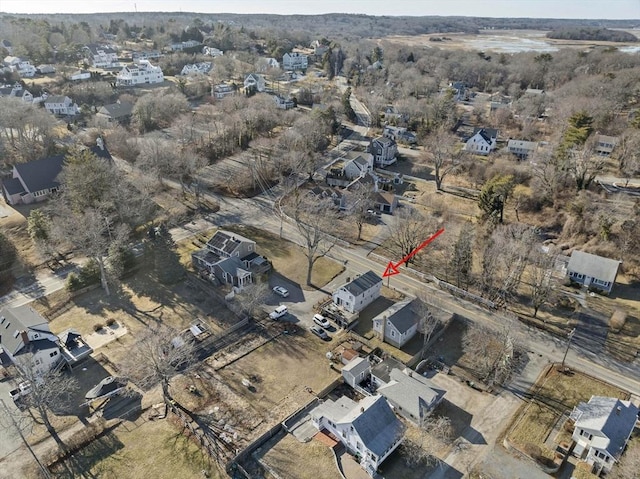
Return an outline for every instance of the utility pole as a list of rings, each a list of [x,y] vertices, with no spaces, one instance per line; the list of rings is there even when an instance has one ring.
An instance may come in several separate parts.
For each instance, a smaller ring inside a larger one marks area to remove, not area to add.
[[[566,358],[574,335],[576,330],[574,327],[568,335],[567,343],[561,366],[562,370],[563,371],[564,371],[565,363]]]

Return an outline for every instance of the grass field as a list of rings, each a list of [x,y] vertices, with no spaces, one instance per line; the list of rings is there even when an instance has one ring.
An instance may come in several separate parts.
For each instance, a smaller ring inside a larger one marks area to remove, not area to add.
[[[281,439],[276,441],[272,448],[269,443],[261,449],[268,451],[260,458],[283,479],[319,479],[339,477],[332,454],[328,446],[315,440],[305,443],[299,443],[291,434],[287,434]]]
[[[206,471],[209,478],[218,479],[224,477],[210,462],[208,457],[203,454],[198,446],[182,434],[178,425],[172,422],[170,415],[168,419],[152,422],[140,418],[134,423],[126,423],[94,441],[52,472],[52,476],[59,479],[82,477],[99,477],[105,479],[144,479],[148,478],[163,479],[197,479],[204,477],[202,471]]]
[[[587,402],[594,395],[616,397],[627,399],[630,395],[623,390],[578,372],[566,374],[557,371],[555,367],[551,366],[546,374],[533,389],[533,399],[522,407],[516,420],[515,425],[508,434],[508,439],[521,448],[531,444],[541,447],[545,457],[553,458],[552,451],[544,446],[545,440],[564,412],[569,412],[580,402]]]

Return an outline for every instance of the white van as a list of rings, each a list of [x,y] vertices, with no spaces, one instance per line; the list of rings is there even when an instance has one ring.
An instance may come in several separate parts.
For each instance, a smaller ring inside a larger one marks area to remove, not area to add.
[[[288,310],[287,306],[285,305],[279,305],[274,311],[269,314],[270,319],[275,320],[276,320],[287,314]]]

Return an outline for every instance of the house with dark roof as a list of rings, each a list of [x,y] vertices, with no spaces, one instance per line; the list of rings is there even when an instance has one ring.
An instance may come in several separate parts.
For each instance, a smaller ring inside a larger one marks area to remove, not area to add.
[[[18,307],[0,309],[0,348],[11,363],[19,363],[23,365],[30,365],[37,374],[43,374],[60,363],[63,359],[58,344],[58,338],[50,331],[48,321],[29,305],[24,305]]]
[[[377,334],[380,339],[398,348],[402,348],[416,333],[418,328],[418,318],[411,308],[412,299],[407,299],[392,305],[380,314],[373,318],[373,329]]]
[[[198,270],[209,274],[209,278],[215,280],[221,284],[227,284],[241,289],[253,282],[253,273],[257,274],[270,270],[270,264],[266,259],[255,252],[255,242],[238,234],[223,230],[218,230],[209,240],[204,248],[192,254],[192,264]]]
[[[581,284],[588,288],[598,290],[606,294],[610,293],[615,282],[621,261],[611,259],[588,253],[582,251],[574,250],[567,265],[567,274],[571,281]]]
[[[416,143],[417,139],[416,135],[412,132],[403,127],[398,127],[390,125],[385,125],[383,131],[383,136],[392,139],[397,142],[412,145]]]
[[[256,92],[264,92],[266,88],[266,83],[263,75],[258,74],[254,73],[251,73],[247,75],[246,74],[243,85],[246,90],[252,90]]]
[[[64,358],[68,364],[73,365],[81,361],[90,355],[94,351],[84,340],[79,332],[74,329],[68,329],[57,335],[59,347]]]
[[[374,205],[374,209],[384,213],[393,214],[398,205],[398,197],[394,193],[388,192],[375,192],[373,196]]]
[[[346,207],[346,201],[345,196],[342,192],[335,188],[327,187],[316,186],[309,190],[309,194],[320,200],[330,199],[335,207],[343,211]]]
[[[96,44],[89,44],[84,47],[87,53],[88,58],[94,68],[110,68],[119,66],[118,58],[116,50],[108,46]]]
[[[377,469],[383,462],[403,441],[406,428],[395,415],[384,397],[377,395],[363,398],[358,403],[345,396],[333,401],[328,399],[311,411],[312,424],[321,432],[326,430],[341,442],[349,452],[357,457],[361,466],[373,478]]]
[[[333,302],[337,305],[350,313],[354,313],[362,311],[365,307],[379,297],[383,281],[381,277],[376,274],[372,271],[367,272],[353,279],[337,289],[332,295]]]
[[[382,168],[394,164],[397,160],[396,156],[397,154],[397,143],[393,139],[382,136],[377,138],[372,139],[367,150],[373,155],[374,164]]]
[[[573,454],[590,464],[594,465],[598,472],[609,472],[622,454],[635,427],[640,409],[631,402],[609,397],[592,396],[588,403],[582,402],[575,407],[570,416],[574,423],[574,429],[572,437],[576,444],[573,450]]]
[[[11,178],[2,181],[2,191],[6,201],[9,205],[28,204],[46,200],[50,195],[60,190],[60,184],[57,179],[62,170],[65,158],[64,154],[14,165]],[[111,161],[112,157],[104,145],[102,139],[98,137],[98,145],[90,148],[91,152],[101,159]]]
[[[486,128],[475,128],[473,134],[466,142],[464,149],[472,153],[485,156],[495,149],[496,147],[498,132],[496,129]]]
[[[100,107],[96,115],[97,118],[101,118],[110,123],[117,123],[124,124],[128,123],[131,117],[132,113],[133,104],[129,102],[122,102],[118,102]]]

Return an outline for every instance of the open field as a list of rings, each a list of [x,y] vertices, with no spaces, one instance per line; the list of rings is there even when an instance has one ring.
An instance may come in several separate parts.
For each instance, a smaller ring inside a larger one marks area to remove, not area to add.
[[[514,426],[510,431],[507,436],[510,441],[521,448],[531,444],[541,447],[544,457],[553,458],[553,452],[543,444],[563,413],[568,413],[580,402],[587,402],[594,395],[616,397],[628,399],[629,394],[625,391],[579,372],[571,371],[567,374],[560,373],[555,367],[550,366],[546,373],[533,388],[531,401],[521,407]]]
[[[195,443],[181,433],[181,429],[171,415],[165,420],[151,421],[141,418],[132,423],[125,423],[95,440],[53,471],[52,476],[59,479],[79,477],[87,477],[140,479],[153,477],[159,479],[188,478],[203,478],[203,471],[207,472],[207,476],[216,479],[223,477],[210,462],[208,457],[203,454]]]

